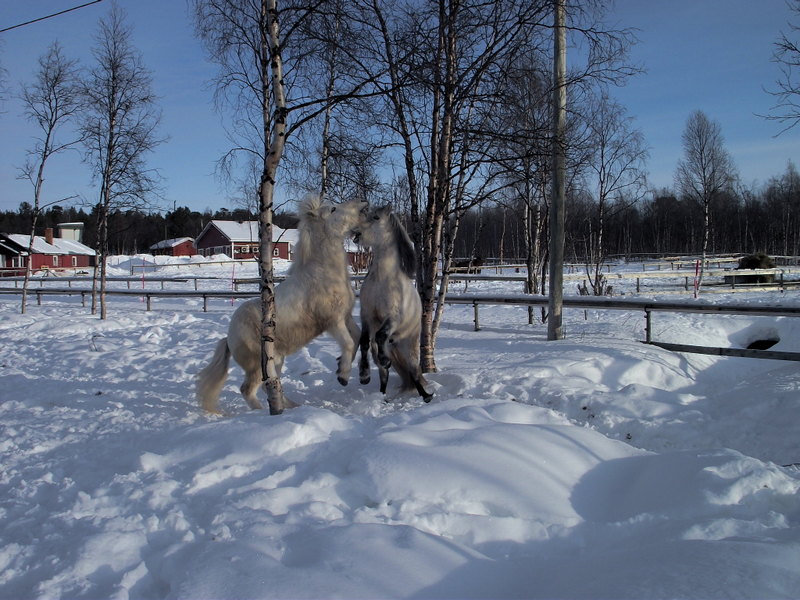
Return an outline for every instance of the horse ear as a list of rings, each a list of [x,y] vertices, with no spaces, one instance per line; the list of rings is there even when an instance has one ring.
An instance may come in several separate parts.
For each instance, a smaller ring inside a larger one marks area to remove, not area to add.
[[[392,213],[392,208],[390,204],[385,205],[379,209],[379,214],[384,217],[387,216]]]
[[[314,194],[307,194],[300,203],[300,213],[308,217],[318,216],[319,210],[321,206],[321,200],[319,196]]]

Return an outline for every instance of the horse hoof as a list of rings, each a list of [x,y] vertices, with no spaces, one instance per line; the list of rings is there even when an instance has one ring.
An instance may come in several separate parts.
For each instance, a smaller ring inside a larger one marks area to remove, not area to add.
[[[283,409],[275,409],[271,407],[270,406],[269,412],[271,416],[275,416],[280,415],[283,413]]]
[[[364,376],[361,376],[360,379],[360,383],[363,385],[370,383],[371,379],[372,378],[368,375]]]
[[[426,394],[428,395],[423,395],[422,398],[425,403],[430,403],[431,399],[433,398],[433,394]]]
[[[348,379],[345,378],[341,376],[338,376],[337,379],[339,383],[343,386],[347,386],[348,384]]]

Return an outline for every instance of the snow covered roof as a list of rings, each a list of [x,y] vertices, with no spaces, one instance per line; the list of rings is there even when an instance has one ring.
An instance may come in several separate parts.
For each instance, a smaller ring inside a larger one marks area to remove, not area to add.
[[[246,242],[253,243],[259,241],[259,225],[258,221],[238,221],[212,220],[207,227],[211,225],[215,227],[229,239],[234,243],[241,242]],[[286,242],[293,244],[297,242],[298,237],[298,233],[296,229],[284,229],[277,226],[273,225],[273,242]]]
[[[156,243],[150,246],[150,250],[156,250],[160,249],[173,248],[187,241],[192,242],[194,241],[193,238],[187,237],[179,237],[181,238],[176,238],[164,240]]]
[[[344,247],[347,253],[352,253],[356,254],[363,253],[367,251],[367,249],[353,241],[350,237],[344,239]]]
[[[58,255],[87,255],[92,256],[96,255],[96,251],[78,241],[61,238],[53,238],[52,243],[48,243],[44,237],[34,235],[33,252],[37,254]],[[6,234],[9,239],[26,249],[30,246],[30,236],[25,234]]]

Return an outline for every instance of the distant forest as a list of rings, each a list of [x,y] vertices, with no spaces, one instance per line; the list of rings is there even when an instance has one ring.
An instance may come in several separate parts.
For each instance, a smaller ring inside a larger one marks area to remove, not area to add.
[[[149,213],[138,210],[116,210],[111,212],[109,218],[109,245],[111,254],[128,255],[148,252],[152,245],[163,240],[185,237],[196,238],[208,222],[213,219],[230,220],[257,220],[256,216],[243,209],[197,212],[185,207],[180,207],[165,213]],[[93,248],[97,248],[97,233],[98,211],[96,207],[87,213],[84,209],[56,205],[43,211],[37,221],[37,235],[44,235],[45,228],[57,228],[59,223],[76,222],[84,223],[83,243]],[[33,212],[30,204],[22,203],[18,211],[0,212],[0,232],[30,234]],[[275,215],[274,224],[284,228],[296,228],[297,220],[293,214],[283,214]]]
[[[718,194],[711,203],[709,253],[745,253],[764,252],[771,255],[800,256],[800,174],[790,162],[783,174],[772,179],[757,190],[743,188]],[[606,257],[694,254],[700,252],[703,222],[701,205],[668,190],[652,191],[646,198],[634,203],[617,200],[606,210],[604,230],[604,248]],[[162,240],[183,237],[196,237],[211,219],[240,220],[256,220],[256,215],[244,209],[197,212],[183,207],[164,213],[147,213],[136,210],[112,212],[109,219],[110,253],[117,254],[147,253],[151,245]],[[524,206],[512,198],[495,199],[470,210],[462,217],[455,246],[455,256],[517,261],[526,255],[523,212]],[[584,262],[591,233],[596,230],[597,204],[587,195],[572,193],[568,199],[566,230],[566,255],[571,262]],[[97,210],[86,211],[79,208],[54,206],[42,212],[37,228],[41,236],[47,227],[55,227],[62,222],[81,222],[85,224],[84,243],[96,247]],[[0,231],[7,233],[26,233],[30,231],[33,213],[30,205],[24,202],[17,211],[0,212]],[[276,224],[285,228],[296,227],[296,216],[290,213],[276,214]],[[547,220],[546,207],[538,217]]]

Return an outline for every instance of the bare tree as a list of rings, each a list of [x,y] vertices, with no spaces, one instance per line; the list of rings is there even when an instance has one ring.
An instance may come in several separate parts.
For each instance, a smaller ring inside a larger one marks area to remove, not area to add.
[[[417,285],[423,304],[423,321],[421,343],[421,368],[427,372],[436,370],[434,354],[437,321],[447,283],[446,271],[437,294],[440,261],[445,260],[457,233],[453,228],[461,214],[481,196],[488,195],[486,182],[480,180],[478,154],[486,156],[476,125],[486,119],[478,104],[491,105],[499,100],[498,87],[490,84],[501,79],[499,72],[519,55],[546,5],[544,0],[540,2],[501,0],[491,2],[442,0],[426,5],[404,5],[376,0],[363,0],[364,21],[374,23],[377,41],[373,60],[385,66],[387,77],[384,86],[387,119],[384,129],[396,138],[401,149],[409,197],[411,234],[420,258]]]
[[[532,56],[507,71],[503,89],[504,102],[492,111],[496,118],[491,129],[496,135],[490,167],[498,172],[508,186],[501,196],[503,204],[515,213],[521,224],[526,272],[526,293],[545,293],[549,235],[547,231],[549,204],[548,193],[551,176],[551,139],[552,107],[550,99],[552,93],[551,76],[542,59]],[[534,323],[535,307],[528,307],[529,325]]]
[[[4,114],[4,103],[6,99],[7,90],[6,85],[7,85],[6,81],[7,73],[6,69],[3,66],[1,61],[0,64],[0,115]],[[2,50],[3,41],[0,39],[0,50]]]
[[[259,262],[261,301],[261,369],[271,414],[280,414],[284,405],[283,391],[275,360],[275,330],[276,326],[275,287],[272,246],[274,195],[278,168],[284,151],[287,132],[288,107],[284,83],[282,47],[280,37],[279,15],[276,0],[193,0],[197,34],[205,44],[210,57],[221,69],[216,84],[216,99],[218,107],[231,106],[239,115],[231,131],[231,138],[236,145],[223,159],[222,164],[229,166],[241,152],[247,155],[249,164],[259,172],[258,198],[259,212]]]
[[[101,320],[106,318],[105,292],[109,243],[108,229],[110,212],[121,207],[143,207],[157,190],[157,173],[146,167],[145,156],[163,141],[156,133],[160,120],[160,112],[156,106],[156,98],[151,89],[151,74],[143,64],[141,54],[131,46],[131,31],[124,21],[124,11],[114,4],[107,17],[100,19],[96,43],[92,51],[95,63],[83,84],[83,93],[87,106],[81,126],[85,148],[85,158],[92,168],[94,177],[99,184],[98,218],[99,276],[99,299]],[[93,292],[92,313],[97,311],[97,294]]]
[[[593,295],[605,295],[609,290],[602,270],[606,257],[604,234],[609,210],[619,211],[640,199],[645,191],[646,180],[644,166],[647,154],[642,133],[633,127],[632,119],[627,117],[624,107],[610,98],[607,92],[602,91],[592,104],[593,108],[585,117],[590,147],[594,150],[587,165],[590,179],[595,191],[596,210],[589,222],[588,239],[586,245],[586,272]]]
[[[549,270],[550,278],[547,327],[548,331],[548,340],[558,340],[563,337],[562,324],[563,292],[563,263],[565,238],[566,164],[566,127],[567,105],[566,70],[566,9],[564,0],[553,0],[554,20],[554,32],[553,103],[552,174],[550,220],[550,261]]]
[[[38,218],[45,207],[64,200],[63,198],[43,204],[42,197],[45,169],[48,162],[52,157],[76,145],[80,140],[75,136],[62,139],[61,130],[76,114],[82,106],[79,85],[79,74],[76,61],[67,59],[58,43],[54,42],[39,60],[39,66],[34,82],[22,90],[21,97],[26,118],[36,124],[40,132],[32,149],[28,151],[26,163],[20,170],[20,178],[28,180],[33,188],[33,203],[31,231],[22,295],[21,312],[26,313],[27,293],[32,266],[31,261]]]
[[[688,119],[682,137],[684,156],[678,163],[675,175],[675,181],[680,193],[694,201],[701,207],[703,218],[701,249],[702,257],[698,283],[698,287],[702,284],[711,225],[711,204],[715,197],[732,186],[736,178],[735,168],[732,160],[725,147],[720,125],[706,116],[704,112],[698,110],[692,113]]]
[[[800,31],[800,0],[787,0],[790,9],[798,19],[798,23],[788,22],[789,33],[781,33],[779,38],[774,44],[773,60],[780,66],[781,76],[776,82],[776,88],[767,91],[777,99],[767,118],[781,123],[785,126],[780,133],[788,130],[800,123],[800,76],[797,71],[800,67],[800,42],[798,38]]]

